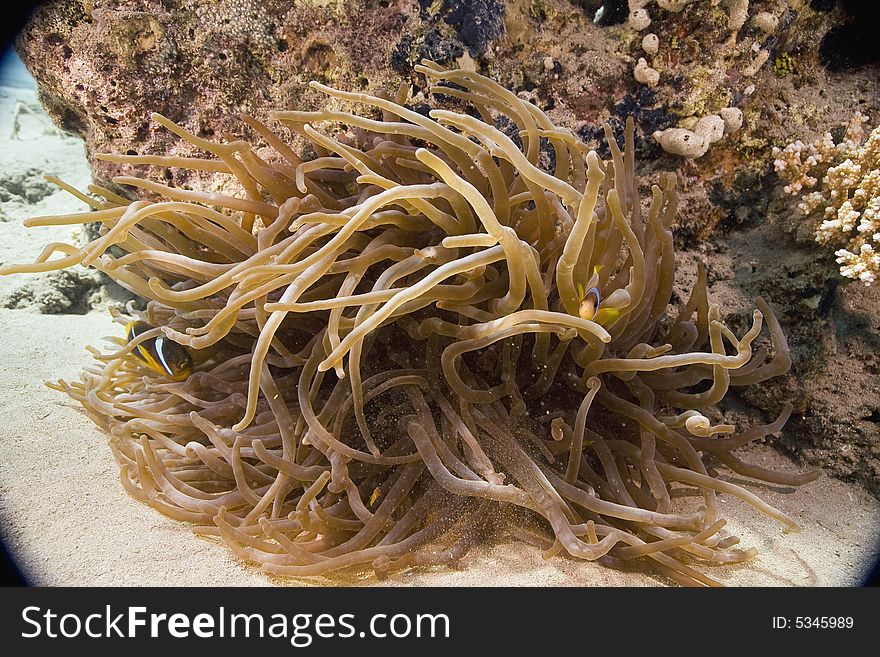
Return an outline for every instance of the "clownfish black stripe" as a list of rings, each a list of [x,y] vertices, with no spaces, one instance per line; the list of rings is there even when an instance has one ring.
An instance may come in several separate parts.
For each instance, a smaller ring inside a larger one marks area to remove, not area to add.
[[[181,345],[160,334],[155,337],[147,339],[139,343],[133,353],[152,370],[166,377],[176,381],[184,381],[192,372],[192,361],[188,351]],[[130,341],[139,337],[153,328],[145,322],[130,322],[126,328],[126,337]]]

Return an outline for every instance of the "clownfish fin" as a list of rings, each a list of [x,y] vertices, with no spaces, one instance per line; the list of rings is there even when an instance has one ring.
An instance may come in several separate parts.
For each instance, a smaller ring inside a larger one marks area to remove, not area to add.
[[[594,321],[604,327],[610,326],[613,323],[620,317],[620,310],[613,307],[603,307],[598,310],[593,320]]]

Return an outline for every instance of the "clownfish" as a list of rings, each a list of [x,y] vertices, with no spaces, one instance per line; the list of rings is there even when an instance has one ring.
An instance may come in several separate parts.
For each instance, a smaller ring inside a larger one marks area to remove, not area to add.
[[[381,495],[381,489],[377,486],[373,491],[369,499],[369,506],[372,508]]]
[[[134,351],[135,355],[145,362],[148,367],[160,374],[175,381],[185,381],[192,372],[192,360],[186,348],[163,335],[160,335],[139,343]],[[145,322],[133,321],[126,324],[126,339],[130,341],[153,328]]]
[[[620,315],[620,311],[613,307],[601,308],[601,294],[598,288],[600,266],[595,266],[593,275],[585,286],[578,283],[577,288],[581,300],[578,311],[578,315],[583,319],[593,321],[603,326],[607,326],[614,322]]]

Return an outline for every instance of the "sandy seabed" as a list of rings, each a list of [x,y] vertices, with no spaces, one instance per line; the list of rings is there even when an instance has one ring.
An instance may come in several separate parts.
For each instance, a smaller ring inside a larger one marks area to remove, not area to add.
[[[264,576],[258,569],[239,560],[219,541],[196,537],[185,523],[174,521],[127,496],[120,483],[117,465],[107,445],[107,437],[88,419],[77,403],[43,385],[45,380],[72,379],[90,359],[85,345],[100,345],[102,337],[121,333],[104,309],[80,314],[45,315],[26,309],[0,308],[0,534],[30,581],[43,585],[102,586],[176,585],[197,586],[353,584],[407,586],[648,586],[668,583],[643,567],[624,572],[564,557],[543,560],[536,547],[500,541],[474,550],[454,569],[443,567],[396,574],[386,580],[339,578],[281,580]],[[803,531],[785,534],[779,524],[731,496],[718,495],[723,517],[729,518],[728,530],[741,537],[743,547],[757,547],[760,556],[753,564],[705,569],[712,577],[727,585],[858,586],[879,554],[880,502],[861,488],[825,476],[798,489],[751,483],[748,488],[796,520]],[[81,189],[91,181],[80,140],[52,133],[37,117],[22,114],[18,139],[10,139],[16,102],[37,103],[32,88],[0,86],[0,187],[14,191],[30,180],[38,187],[41,174],[55,174]],[[32,260],[47,242],[76,240],[76,232],[68,228],[23,229],[20,221],[32,215],[84,211],[84,204],[59,190],[30,201],[12,192],[0,205],[0,264]],[[796,467],[767,445],[756,445],[737,453],[762,466],[789,469]],[[28,281],[29,276],[0,278],[0,301]]]

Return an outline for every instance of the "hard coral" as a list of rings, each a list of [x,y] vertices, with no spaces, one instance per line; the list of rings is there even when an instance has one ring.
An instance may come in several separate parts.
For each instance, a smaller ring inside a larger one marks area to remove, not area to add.
[[[783,149],[773,148],[775,169],[786,182],[785,191],[795,196],[809,189],[818,188],[803,195],[798,207],[806,216],[819,215],[823,218],[816,230],[816,242],[845,246],[835,252],[843,276],[871,285],[880,273],[880,154],[880,126],[874,128],[865,139],[866,117],[857,111],[849,124],[842,140],[836,145],[830,131],[811,144],[795,141]]]

